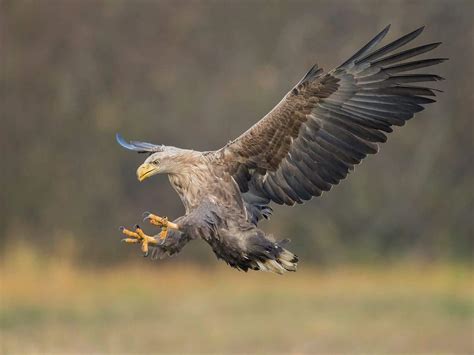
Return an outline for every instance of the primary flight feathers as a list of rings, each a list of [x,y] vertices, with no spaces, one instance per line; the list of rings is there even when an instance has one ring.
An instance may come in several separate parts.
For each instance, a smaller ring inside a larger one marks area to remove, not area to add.
[[[378,49],[374,49],[388,32],[389,25],[343,64],[326,74],[314,66],[271,112],[241,136],[226,146],[224,150],[231,152],[233,172],[243,191],[266,198],[280,204],[292,205],[319,195],[344,178],[353,167],[369,154],[378,152],[377,144],[387,141],[386,133],[392,132],[392,126],[401,126],[417,112],[422,111],[424,105],[436,101],[424,96],[435,96],[435,90],[426,87],[412,86],[413,83],[443,80],[440,76],[432,74],[398,74],[404,72],[430,66],[443,62],[447,58],[439,58],[400,63],[402,61],[437,47],[441,43],[435,43],[414,48],[398,53],[392,52],[414,39],[423,31],[422,27]],[[250,169],[257,171],[248,178]]]

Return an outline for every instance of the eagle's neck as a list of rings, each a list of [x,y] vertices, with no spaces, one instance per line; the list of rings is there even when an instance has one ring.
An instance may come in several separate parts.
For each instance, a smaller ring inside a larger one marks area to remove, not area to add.
[[[195,155],[192,159],[188,159],[180,164],[180,168],[174,172],[168,174],[169,179],[172,186],[180,197],[187,213],[188,213],[199,205],[202,199],[202,187],[209,183],[209,167],[201,155]]]

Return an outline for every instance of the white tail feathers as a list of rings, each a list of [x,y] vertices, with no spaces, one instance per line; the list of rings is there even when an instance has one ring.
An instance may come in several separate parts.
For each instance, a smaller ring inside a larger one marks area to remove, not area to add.
[[[279,261],[282,265],[287,271],[296,271],[297,267],[297,264],[281,259]]]
[[[283,250],[276,259],[270,259],[263,261],[257,261],[257,263],[259,270],[271,272],[279,274],[283,274],[287,271],[296,271],[297,267],[298,258],[292,253],[285,249]]]

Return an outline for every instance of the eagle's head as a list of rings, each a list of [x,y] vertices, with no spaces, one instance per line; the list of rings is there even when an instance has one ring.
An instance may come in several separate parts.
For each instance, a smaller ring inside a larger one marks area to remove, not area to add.
[[[127,142],[117,133],[116,138],[117,142],[123,147],[129,150],[135,151],[139,153],[145,153],[149,154],[146,160],[137,168],[137,177],[140,182],[156,174],[176,174],[180,172],[181,161],[187,150],[185,150],[174,147],[154,144],[143,142],[133,141]]]
[[[138,167],[137,172],[137,177],[140,182],[154,175],[159,174],[173,174],[178,173],[179,165],[180,158],[182,154],[181,149],[173,147],[164,146],[162,151],[157,152],[152,154]]]

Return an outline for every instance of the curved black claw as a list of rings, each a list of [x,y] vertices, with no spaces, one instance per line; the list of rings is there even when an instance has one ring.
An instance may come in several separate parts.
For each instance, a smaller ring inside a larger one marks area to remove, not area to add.
[[[148,257],[149,253],[150,252],[145,252],[143,255],[143,257]]]
[[[122,233],[125,228],[124,226],[120,226],[119,229]]]
[[[135,226],[135,229],[140,229],[140,227],[137,223]]]

